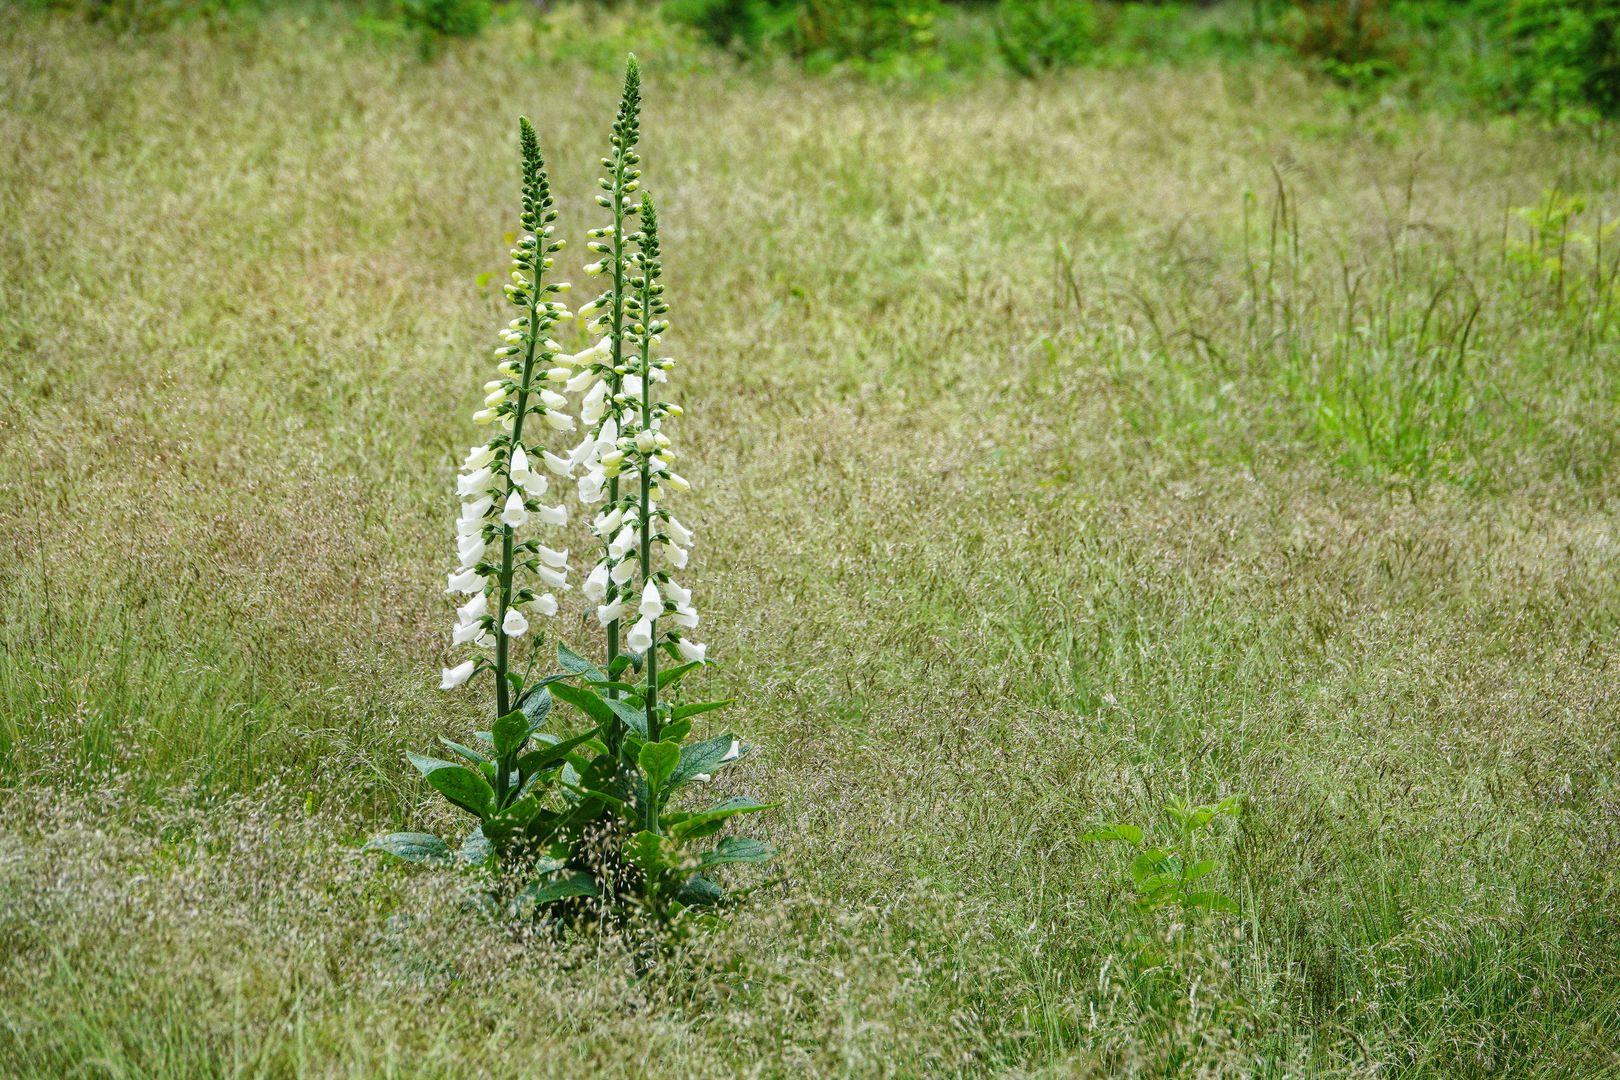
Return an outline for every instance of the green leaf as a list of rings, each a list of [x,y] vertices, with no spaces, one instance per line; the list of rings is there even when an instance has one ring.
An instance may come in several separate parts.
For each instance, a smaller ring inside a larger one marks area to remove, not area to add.
[[[368,841],[361,850],[368,851],[379,851],[413,863],[429,865],[445,865],[452,862],[452,852],[441,838],[430,834],[407,832],[400,832],[385,835]]]
[[[439,736],[439,741],[447,748],[469,762],[475,765],[482,765],[488,763],[488,758],[478,751],[449,739],[443,736]]]
[[[469,866],[489,866],[495,855],[495,849],[481,828],[475,828],[466,835],[457,855],[460,862]]]
[[[700,812],[692,813],[679,812],[665,815],[663,820],[670,832],[678,838],[696,838],[710,834],[718,829],[724,820],[740,814],[757,812],[770,809],[773,804],[766,804],[746,796],[736,796]]]
[[[591,689],[558,682],[551,689],[551,693],[560,700],[579,709],[600,725],[609,725],[614,718],[614,713],[605,700]]]
[[[610,664],[608,674],[611,677],[617,679],[631,664],[631,659],[628,655],[620,654]]]
[[[494,789],[481,774],[464,766],[408,752],[407,758],[424,776],[432,786],[454,804],[482,818],[486,815],[494,800]]]
[[[595,664],[576,653],[566,645],[560,642],[557,646],[557,660],[560,666],[568,673],[574,675],[587,675],[598,680],[606,680],[607,676]]]
[[[600,892],[597,884],[590,874],[577,870],[566,870],[548,878],[538,879],[525,886],[513,900],[513,908],[520,912],[527,912],[569,897],[599,896]]]
[[[706,712],[722,708],[733,704],[735,699],[727,699],[725,700],[698,703],[676,706],[672,711],[671,716],[673,720],[680,720]]]
[[[1107,824],[1083,834],[1081,839],[1089,841],[1118,841],[1134,845],[1141,842],[1144,833],[1139,827],[1128,824]]]
[[[503,759],[518,753],[528,741],[532,730],[530,720],[527,714],[519,709],[498,718],[492,726],[491,734],[496,754]]]
[[[726,733],[683,748],[681,754],[679,766],[675,771],[671,783],[672,787],[686,783],[695,775],[714,772],[745,756],[749,748],[739,746],[739,756],[730,762],[723,761],[735,738],[732,734]]]
[[[532,775],[565,758],[571,751],[597,734],[597,728],[592,728],[577,736],[557,742],[543,745],[519,757],[517,764],[521,774]]]
[[[711,905],[721,902],[724,891],[714,882],[698,874],[694,874],[684,882],[682,886],[676,893],[674,898],[676,902],[692,907]]]
[[[636,834],[624,849],[625,857],[648,875],[654,875],[665,865],[662,849],[663,838],[648,830],[642,830]]]
[[[1182,878],[1182,882],[1190,882],[1198,879],[1214,871],[1217,865],[1214,860],[1206,859],[1197,862],[1187,869]]]
[[[638,757],[638,763],[650,786],[656,790],[662,790],[682,758],[681,745],[671,742],[653,742],[644,744],[641,748]]]
[[[642,685],[610,680],[606,681],[589,680],[589,685],[593,688],[599,690],[614,690],[624,694],[633,695],[639,699],[646,688]]]
[[[531,734],[545,723],[553,704],[552,696],[546,688],[548,684],[543,681],[530,689],[519,702],[519,708],[529,720]],[[548,678],[555,679],[561,676],[553,676]]]
[[[762,863],[774,857],[777,852],[775,847],[767,843],[750,838],[740,837],[728,837],[721,840],[713,850],[702,857],[699,864],[701,868],[727,863]]]
[[[1167,861],[1170,853],[1162,848],[1148,848],[1137,855],[1131,863],[1130,872],[1133,879],[1139,886],[1152,875],[1159,873]]]
[[[659,672],[657,683],[659,689],[662,690],[680,680],[684,675],[697,668],[704,666],[702,661],[693,661]]]
[[[645,712],[640,708],[620,699],[606,698],[605,702],[614,715],[630,729],[644,738],[648,738],[648,730]]]
[[[1181,900],[1184,906],[1209,910],[1214,912],[1236,914],[1239,910],[1238,905],[1232,900],[1219,892],[1209,891],[1186,893]]]

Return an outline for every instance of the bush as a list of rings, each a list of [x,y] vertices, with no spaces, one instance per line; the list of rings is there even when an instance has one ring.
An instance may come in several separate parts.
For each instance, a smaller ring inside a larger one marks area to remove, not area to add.
[[[1507,55],[1498,88],[1510,106],[1533,109],[1555,117],[1586,111],[1610,118],[1620,116],[1620,0],[1586,0],[1574,4],[1564,0],[1507,0],[1498,19]]]
[[[419,35],[423,55],[432,55],[438,52],[449,39],[476,37],[486,29],[490,21],[492,12],[490,0],[406,0],[401,9],[400,16],[405,25]]]
[[[1100,32],[1097,8],[1090,0],[1001,0],[995,16],[995,39],[1001,56],[1012,70],[1028,78],[1042,71],[1080,63],[1096,48]]]
[[[1283,20],[1279,36],[1282,43],[1299,56],[1314,63],[1330,76],[1344,83],[1364,84],[1391,73],[1398,65],[1399,56],[1391,34],[1391,26],[1382,0],[1308,0],[1294,7]]]

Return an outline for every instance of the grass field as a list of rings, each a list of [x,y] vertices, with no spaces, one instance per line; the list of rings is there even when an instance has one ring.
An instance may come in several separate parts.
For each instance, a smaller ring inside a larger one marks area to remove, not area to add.
[[[459,912],[453,876],[386,865],[357,851],[367,835],[449,822],[402,756],[479,721],[478,703],[434,689],[451,611],[442,591],[459,461],[494,327],[517,186],[516,114],[535,116],[554,172],[573,279],[617,82],[583,59],[541,63],[511,26],[435,62],[271,20],[249,32],[127,40],[4,10],[0,33],[0,1074],[19,1077],[380,1076],[1620,1076],[1619,538],[1620,344],[1620,146],[1612,129],[1566,131],[1377,107],[1353,116],[1296,73],[1264,67],[1145,69],[919,91],[644,60],[647,185],[662,201],[673,345],[682,367],[694,562],[718,693],[747,693],[731,719],[761,750],[731,783],[783,803],[757,830],[782,847],[780,884],[649,975],[607,944],[512,939]],[[1122,850],[1079,838],[1099,820],[1159,825],[1166,800],[1248,799],[1213,851],[1241,914],[1189,922],[1133,914]]]

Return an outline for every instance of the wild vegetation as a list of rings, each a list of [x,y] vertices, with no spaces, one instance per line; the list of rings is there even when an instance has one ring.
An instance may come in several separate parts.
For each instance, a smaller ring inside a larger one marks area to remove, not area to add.
[[[490,723],[483,701],[437,690],[449,651],[444,559],[455,488],[512,257],[516,116],[535,119],[557,204],[557,277],[582,281],[604,126],[621,89],[599,24],[499,19],[434,59],[294,13],[134,36],[71,18],[5,8],[0,23],[0,1072],[55,1076],[1620,1076],[1615,696],[1620,560],[1614,525],[1620,422],[1620,160],[1609,125],[1414,109],[1401,97],[1335,91],[1292,61],[1042,69],[1037,78],[879,84],[719,60],[684,40],[639,52],[652,82],[639,152],[657,178],[660,251],[681,385],[683,459],[712,666],[685,676],[695,695],[749,694],[730,714],[693,716],[694,740],[746,728],[760,750],[709,785],[715,799],[753,790],[780,801],[751,831],[782,849],[770,880],[713,933],[694,933],[652,962],[615,938],[486,919],[455,870],[400,866],[360,850],[388,830],[465,831],[402,756]],[[596,545],[578,519],[568,547]]]

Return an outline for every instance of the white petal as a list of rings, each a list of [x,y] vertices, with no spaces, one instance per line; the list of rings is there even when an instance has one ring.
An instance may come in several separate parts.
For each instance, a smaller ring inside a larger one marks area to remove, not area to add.
[[[547,451],[542,451],[542,460],[546,468],[559,477],[567,477],[571,475],[573,470],[573,462],[568,458],[558,456]]]
[[[529,464],[527,454],[522,446],[518,446],[513,449],[510,464],[510,475],[513,480],[521,483],[529,474]]]
[[[502,621],[502,630],[509,637],[520,637],[529,630],[529,624],[525,616],[516,608],[509,608]]]
[[[541,505],[536,513],[543,523],[558,526],[563,526],[567,524],[567,511],[564,505],[550,506]]]
[[[587,577],[582,588],[583,593],[591,602],[600,604],[605,594],[608,583],[608,566],[604,563],[598,563]]]
[[[467,682],[474,672],[476,666],[474,661],[467,661],[452,668],[442,669],[441,689],[452,689],[458,687]]]
[[[656,584],[649,580],[644,588],[638,608],[638,612],[646,619],[657,619],[663,612],[663,601]]]
[[[621,600],[610,604],[598,606],[595,612],[597,620],[605,628],[622,617],[625,611],[625,605]]]
[[[547,593],[536,597],[532,604],[533,608],[542,616],[550,617],[555,616],[558,610],[558,602],[552,594]]]
[[[677,650],[686,661],[704,661],[706,657],[706,645],[691,642],[683,638],[677,641]]]
[[[494,474],[487,466],[469,474],[458,476],[457,486],[458,494],[464,496],[477,495],[488,489]]]
[[[690,606],[692,595],[690,591],[680,586],[672,579],[667,579],[663,585],[663,591],[670,601],[678,606]]]
[[[634,560],[627,559],[614,566],[610,573],[610,578],[616,585],[624,585],[634,577],[638,569],[638,563]]]
[[[517,491],[513,491],[509,496],[504,507],[500,520],[506,525],[513,528],[521,527],[528,521],[528,515],[522,495]]]
[[[627,639],[627,644],[630,649],[639,653],[645,653],[652,645],[652,622],[644,616],[633,625]]]
[[[536,545],[536,554],[540,561],[546,565],[556,568],[566,568],[568,555],[566,550],[558,551],[542,545]]]
[[[485,580],[473,570],[466,570],[460,573],[448,576],[447,592],[470,594],[482,592],[485,587]]]

